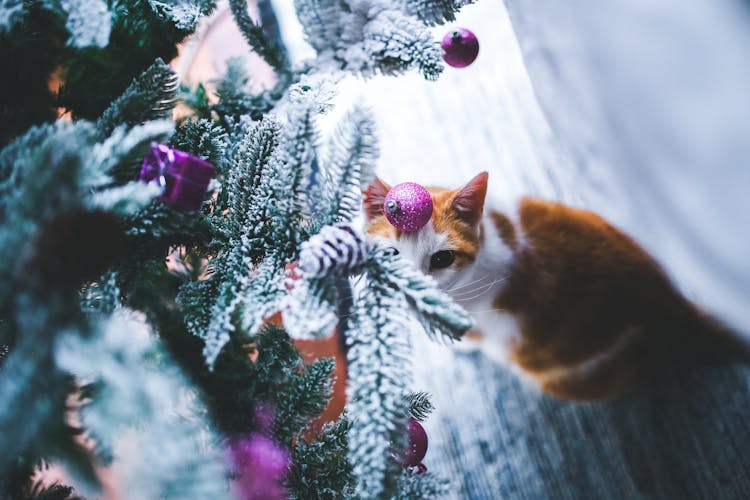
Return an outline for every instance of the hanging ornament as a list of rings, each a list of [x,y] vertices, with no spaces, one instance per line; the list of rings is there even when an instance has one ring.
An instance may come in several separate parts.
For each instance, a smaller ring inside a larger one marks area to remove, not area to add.
[[[422,228],[432,216],[433,204],[431,194],[422,186],[411,181],[395,185],[387,194],[384,201],[384,213],[389,222],[401,232],[415,232]]]
[[[426,454],[428,446],[428,438],[426,432],[420,423],[415,418],[410,418],[408,426],[408,444],[402,462],[406,467],[415,468],[420,472],[426,471],[426,467],[421,463]]]
[[[448,65],[458,68],[462,68],[467,66],[474,62],[477,57],[479,50],[479,45],[478,40],[475,34],[469,30],[464,28],[458,28],[447,33],[443,38],[441,43],[441,47],[444,51],[443,58]]]
[[[232,439],[229,443],[229,454],[235,478],[236,487],[240,498],[249,499],[283,500],[289,497],[284,485],[291,465],[290,453],[269,437],[259,433],[253,434]]]
[[[183,211],[195,211],[200,209],[205,197],[208,185],[216,170],[214,166],[208,162],[188,153],[175,149],[163,144],[153,144],[150,152],[144,159],[140,173],[140,179],[145,182],[158,184],[163,190],[158,199]]]

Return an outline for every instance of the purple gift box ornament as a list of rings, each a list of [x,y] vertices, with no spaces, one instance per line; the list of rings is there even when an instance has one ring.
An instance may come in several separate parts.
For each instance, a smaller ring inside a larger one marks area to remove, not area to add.
[[[183,211],[195,211],[200,209],[205,197],[209,182],[213,178],[216,169],[212,164],[193,155],[170,147],[164,144],[152,144],[151,150],[144,159],[139,177],[142,181],[159,185],[163,190],[159,200]]]

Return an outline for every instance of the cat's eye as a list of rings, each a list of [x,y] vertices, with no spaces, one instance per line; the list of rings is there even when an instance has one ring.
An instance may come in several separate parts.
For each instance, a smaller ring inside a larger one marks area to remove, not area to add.
[[[400,252],[395,247],[391,247],[389,248],[392,253],[392,255],[399,255]]]
[[[454,262],[455,256],[455,252],[451,250],[442,250],[435,253],[431,256],[430,263],[430,270],[443,269],[448,267]]]

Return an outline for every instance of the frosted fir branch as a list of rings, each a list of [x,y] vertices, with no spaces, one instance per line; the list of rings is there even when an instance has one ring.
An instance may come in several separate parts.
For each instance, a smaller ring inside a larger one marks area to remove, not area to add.
[[[220,292],[210,308],[210,314],[207,318],[199,316],[188,323],[192,333],[202,338],[205,343],[203,353],[207,366],[212,368],[223,347],[228,343],[232,334],[236,330],[233,321],[233,316],[242,301],[238,293],[238,286],[230,281],[226,281],[221,284]],[[201,289],[207,290],[206,286]],[[201,327],[205,324],[205,329]]]
[[[89,192],[83,186],[88,180],[83,174],[91,165],[90,159],[91,147],[96,140],[95,128],[89,123],[81,121],[73,123],[58,122],[34,127],[17,138],[0,152],[0,197],[3,201],[0,205],[0,305],[16,286],[17,273],[13,271],[18,261],[18,250],[32,237],[41,221],[49,220],[67,211],[80,208]],[[94,175],[99,181],[105,176]]]
[[[147,121],[171,118],[171,112],[177,100],[178,84],[178,78],[175,72],[159,58],[150,66],[132,81],[122,94],[110,104],[96,123],[97,128],[103,136],[109,135],[116,127],[124,124],[130,126],[136,125]]]
[[[410,380],[408,322],[402,297],[394,292],[390,284],[380,276],[368,274],[366,287],[355,304],[347,326],[347,364],[348,370],[347,409],[352,425],[349,434],[349,459],[357,479],[356,494],[359,498],[389,498],[397,493],[397,478],[402,467],[394,460],[393,455],[398,455],[406,445],[406,424],[408,416],[406,401],[407,389]]]
[[[0,33],[4,33],[10,31],[15,25],[23,20],[25,11],[23,0],[0,0]]]
[[[112,271],[108,271],[96,281],[89,284],[82,290],[81,297],[81,307],[83,311],[91,316],[100,315],[110,315],[121,306],[121,291],[117,283],[117,273]]]
[[[320,73],[301,74],[298,82],[289,86],[286,92],[285,98],[281,100],[277,109],[282,114],[286,116],[289,123],[297,116],[294,116],[295,110],[308,109],[312,112],[312,115],[325,114],[335,107],[332,102],[338,93],[337,84],[343,78],[343,74]]]
[[[101,0],[60,0],[60,6],[67,13],[66,28],[70,34],[67,44],[77,48],[92,46],[103,47],[108,44],[111,30],[111,15],[108,9],[107,3]]]
[[[118,215],[132,215],[143,208],[161,194],[162,188],[154,184],[145,184],[140,181],[134,181],[121,186],[118,186],[93,193],[87,203],[88,207],[109,211]]]
[[[243,331],[249,335],[255,335],[261,330],[267,318],[281,309],[282,305],[282,300],[287,291],[284,285],[284,263],[277,258],[268,257],[258,266],[257,270],[249,280],[247,288],[243,289],[242,307],[239,321]]]
[[[203,338],[210,322],[213,306],[217,299],[218,291],[222,283],[214,271],[208,279],[196,281],[188,281],[181,286],[176,298],[176,302],[181,309],[187,330],[194,335]]]
[[[44,439],[62,431],[61,425],[67,391],[64,375],[55,366],[52,360],[51,346],[47,343],[34,341],[31,337],[23,337],[2,361],[2,370],[0,378],[0,397],[4,403],[0,407],[0,427],[3,431],[0,435],[0,445],[4,451],[0,456],[0,473],[4,473],[20,453],[27,449],[34,442],[44,449]],[[24,335],[39,335],[33,325],[25,325]],[[53,330],[46,333],[56,334],[60,330]]]
[[[421,422],[423,422],[427,417],[435,408],[430,399],[430,395],[425,392],[417,392],[415,393],[410,393],[408,397],[409,409],[409,413],[411,417]]]
[[[395,75],[417,67],[428,80],[435,80],[442,70],[442,53],[437,42],[423,23],[399,10],[400,4],[384,0],[346,1],[344,10],[338,5],[338,10],[330,16],[331,10],[325,1],[318,2],[310,0],[299,2],[298,9],[302,15],[302,21],[309,38],[322,37],[315,45],[319,57],[313,64],[318,68],[330,66],[334,68],[370,76],[377,74]],[[316,23],[316,19],[324,15],[328,16],[322,26]]]
[[[321,279],[301,277],[293,280],[287,279],[288,285],[291,289],[283,303],[283,315],[284,325],[291,338],[298,339],[317,339],[329,337],[338,321],[338,296],[335,281],[331,279]]]
[[[361,190],[369,185],[375,176],[375,167],[379,154],[378,144],[374,121],[369,110],[356,106],[340,120],[328,143],[327,156],[324,162],[325,170],[319,215],[326,223],[335,223],[349,221],[359,213],[361,202]]]
[[[22,217],[51,216],[61,209],[76,205],[78,201],[78,183],[83,164],[87,161],[92,144],[96,141],[95,129],[90,123],[82,121],[71,123],[59,121],[52,124],[46,124],[32,127],[24,134],[18,137],[0,152],[0,194],[5,202],[0,207],[4,215],[10,214],[15,208],[23,213]]]
[[[208,366],[212,366],[220,352],[236,328],[235,321],[238,317],[244,332],[252,335],[261,327],[264,319],[279,307],[283,288],[283,259],[276,257],[280,241],[271,227],[285,212],[277,207],[276,188],[279,181],[275,152],[278,145],[279,125],[272,120],[263,120],[240,138],[227,160],[228,169],[216,214],[212,219],[219,238],[219,255],[209,263],[215,271],[207,281],[186,283],[181,289],[178,299],[191,332],[205,340],[204,354]]]
[[[83,178],[83,188],[93,189],[108,183],[115,168],[131,155],[142,157],[148,150],[151,143],[164,141],[174,131],[174,123],[168,120],[162,120],[149,122],[130,128],[124,125],[114,129],[110,136],[102,141],[93,145],[90,157],[86,163]]]
[[[250,46],[252,50],[262,57],[279,75],[283,79],[289,78],[289,63],[286,55],[280,46],[266,37],[261,25],[257,24],[250,16],[247,10],[247,4],[246,0],[229,0],[229,4],[236,23],[240,31]]]
[[[226,62],[226,71],[217,83],[215,92],[219,98],[219,102],[212,104],[208,103],[207,97],[202,97],[206,92],[199,87],[193,94],[192,100],[197,102],[195,107],[207,115],[212,111],[216,112],[223,121],[228,122],[248,117],[256,121],[262,119],[274,106],[282,96],[288,84],[287,80],[279,80],[272,89],[257,92],[251,88],[251,78],[245,65],[246,61],[239,57],[231,57]]]
[[[205,330],[192,332],[204,339],[205,345],[203,353],[208,367],[212,368],[219,354],[239,326],[246,335],[256,335],[267,318],[280,309],[285,291],[283,284],[283,266],[277,259],[267,258],[253,271],[251,267],[248,275],[236,276],[221,283],[217,299],[211,309],[211,315]]]
[[[111,30],[111,14],[108,9],[106,2],[99,0],[46,0],[38,3],[44,8],[54,13],[60,18],[60,23],[65,18],[65,26],[70,35],[67,41],[68,45],[78,48],[83,48],[91,46],[103,47],[108,44]],[[25,21],[29,7],[38,4],[21,0],[0,0],[0,33],[9,32],[17,25]]]
[[[398,494],[392,498],[399,500],[433,499],[446,498],[451,492],[451,485],[449,481],[430,472],[418,473],[413,473],[405,471],[401,474]]]
[[[308,240],[302,243],[300,248],[299,265],[305,276],[316,278],[332,275],[344,276],[358,273],[364,265],[369,255],[369,247],[366,240],[350,226],[344,224],[323,227],[320,232],[314,235]]]
[[[304,239],[304,224],[311,219],[309,193],[310,180],[312,173],[312,165],[316,156],[315,145],[318,140],[318,131],[314,120],[319,108],[318,101],[295,98],[286,108],[286,119],[280,135],[280,141],[273,158],[274,177],[270,182],[275,202],[272,206],[270,230],[273,238],[277,243],[277,252],[290,260],[295,258],[299,245]]]
[[[366,74],[379,72],[388,75],[398,75],[412,67],[417,67],[427,80],[436,80],[443,70],[442,53],[438,43],[423,24],[394,10],[384,10],[365,27],[362,46],[348,50],[345,57],[349,62],[359,62],[361,66],[360,71]]]
[[[278,175],[274,161],[274,154],[279,142],[280,127],[276,121],[269,119],[263,119],[238,141],[236,147],[230,157],[230,164],[223,190],[226,194],[226,208],[228,212],[226,217],[230,222],[230,234],[241,234],[244,253],[255,260],[267,252],[270,241],[267,227],[271,220],[271,213],[273,205],[273,181]]]
[[[342,15],[344,11],[341,3],[337,0],[294,0],[296,13],[305,33],[307,41],[316,51],[320,52],[332,46],[339,38],[344,28],[342,24]]]
[[[443,24],[447,22],[455,21],[457,12],[466,5],[474,3],[474,0],[402,0],[402,7],[405,12],[416,17],[421,21],[429,26]]]
[[[194,30],[200,18],[211,13],[215,7],[215,0],[168,0],[164,1],[154,0],[147,0],[148,5],[156,16],[171,24],[176,28],[186,32],[190,32]]]
[[[12,306],[12,313],[4,318],[3,334],[11,329],[23,334],[16,336],[11,352],[3,362],[0,380],[0,398],[4,402],[0,407],[0,445],[4,451],[0,456],[0,477],[8,471],[8,467],[25,451],[32,450],[39,456],[54,456],[65,462],[68,470],[81,485],[85,484],[95,487],[97,482],[91,463],[72,442],[74,434],[65,418],[67,398],[72,387],[69,374],[56,365],[54,358],[54,342],[63,335],[88,336],[94,333],[84,318],[70,311],[71,302],[59,296],[51,297],[44,301],[27,292],[21,287],[17,287]]]
[[[221,161],[225,175],[213,213],[209,218],[214,234],[213,246],[220,250],[220,254],[213,264],[221,273],[222,279],[231,279],[235,276],[249,273],[253,265],[258,264],[266,254],[273,250],[277,242],[271,229],[272,215],[277,202],[274,193],[274,182],[278,175],[274,152],[278,144],[279,126],[274,120],[265,119],[253,124],[242,121],[235,126],[227,143],[232,145]],[[229,267],[219,269],[223,264],[215,265],[224,261]],[[246,259],[252,262],[250,266],[245,264]]]
[[[193,154],[212,163],[218,170],[220,175],[226,171],[226,150],[230,147],[226,131],[214,121],[206,119],[194,120],[186,120],[179,125],[169,140],[170,146]]]
[[[371,258],[368,264],[368,272],[376,275],[388,283],[392,288],[402,293],[406,301],[416,314],[417,319],[431,338],[452,341],[460,339],[474,325],[473,321],[466,311],[452,300],[449,296],[440,290],[433,278],[415,269],[391,250],[377,244],[371,253]]]
[[[300,378],[299,383],[291,383],[280,389],[278,400],[276,418],[274,427],[275,435],[280,442],[288,442],[308,427],[311,419],[318,417],[327,405],[332,393],[333,376],[335,365],[333,358],[324,358],[315,361],[307,367],[306,371]]]
[[[146,331],[146,325],[128,317],[121,311],[102,322],[98,334],[85,337],[72,333],[60,336],[56,342],[55,359],[57,366],[80,379],[95,384],[96,390],[90,393],[80,410],[84,428],[95,445],[94,452],[105,459],[114,455],[113,451],[127,445],[129,452],[117,454],[118,465],[115,469],[121,482],[129,485],[128,493],[135,498],[157,498],[166,496],[184,498],[219,498],[224,496],[227,487],[222,455],[215,445],[218,441],[209,429],[205,419],[206,410],[197,402],[188,382]]]
[[[288,478],[288,492],[292,499],[307,500],[311,492],[315,492],[317,498],[350,498],[354,498],[351,489],[354,479],[351,466],[346,459],[347,439],[350,423],[347,415],[343,415],[336,421],[325,424],[319,435],[311,443],[300,438],[293,450],[294,457],[292,463],[292,469]]]

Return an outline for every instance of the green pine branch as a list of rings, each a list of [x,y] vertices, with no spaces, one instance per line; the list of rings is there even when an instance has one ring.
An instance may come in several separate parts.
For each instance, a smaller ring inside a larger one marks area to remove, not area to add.
[[[109,135],[116,127],[124,125],[132,126],[152,120],[166,119],[171,116],[171,112],[177,100],[178,84],[177,76],[168,65],[157,57],[156,61],[131,82],[121,95],[114,100],[101,115],[97,122],[97,128],[103,137]]]
[[[332,392],[332,386],[335,364],[333,358],[323,358],[316,361],[306,367],[305,373],[282,389],[279,395],[279,403],[276,410],[275,434],[281,443],[290,442],[292,438],[307,428],[310,421],[320,415],[328,403]]]
[[[406,471],[401,474],[398,493],[393,498],[399,500],[419,500],[427,498],[432,499],[446,498],[450,492],[450,482],[445,479],[430,472],[419,473]]]
[[[435,408],[430,399],[430,395],[425,392],[410,393],[408,397],[409,405],[409,413],[411,417],[421,422],[427,419],[427,417]]]
[[[327,158],[324,163],[326,167],[325,176],[322,180],[321,206],[318,210],[319,224],[333,224],[352,220],[360,212],[362,184],[368,185],[374,176],[375,167],[379,153],[374,120],[368,110],[356,106],[340,120],[329,141]]]
[[[404,11],[415,16],[421,21],[429,26],[443,24],[447,22],[452,22],[456,20],[456,14],[463,6],[473,3],[474,0],[402,0]]]
[[[262,26],[254,22],[247,11],[247,4],[246,0],[229,0],[229,4],[236,23],[241,32],[253,51],[260,55],[276,72],[279,77],[283,80],[288,79],[290,75],[289,64],[286,55],[280,46],[268,39],[263,30]]]
[[[346,416],[342,416],[337,421],[326,424],[319,435],[311,441],[299,440],[293,450],[293,465],[287,480],[287,490],[290,498],[298,500],[325,500],[335,498],[351,498],[354,494],[353,490],[354,478],[351,465],[347,459],[348,434],[350,427],[350,422]]]

